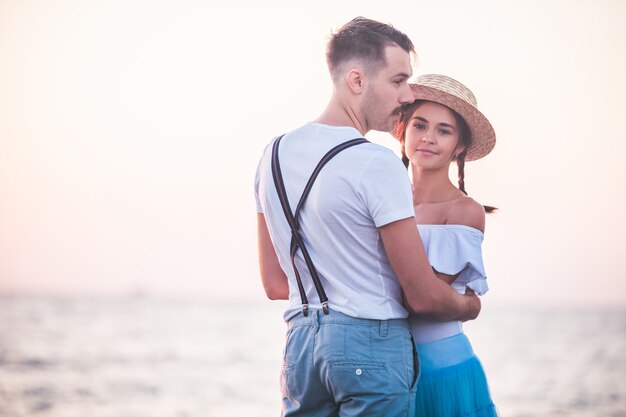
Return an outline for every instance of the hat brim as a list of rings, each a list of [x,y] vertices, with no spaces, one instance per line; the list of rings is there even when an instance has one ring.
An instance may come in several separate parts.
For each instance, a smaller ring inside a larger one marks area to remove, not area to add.
[[[430,101],[444,105],[455,111],[466,121],[472,136],[472,142],[467,150],[465,160],[470,161],[479,159],[490,153],[494,147],[496,141],[495,132],[489,120],[474,106],[462,99],[446,92],[419,84],[410,84],[415,100],[423,100]],[[397,125],[391,132],[398,139],[400,132],[397,132]]]

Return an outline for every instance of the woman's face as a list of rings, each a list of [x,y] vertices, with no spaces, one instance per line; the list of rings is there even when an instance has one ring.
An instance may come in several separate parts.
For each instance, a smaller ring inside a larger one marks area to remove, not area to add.
[[[464,150],[464,146],[458,146],[459,140],[459,129],[453,112],[445,106],[434,102],[423,102],[412,114],[406,126],[405,139],[403,144],[406,156],[412,164],[424,169],[439,169],[448,166],[457,155]]]

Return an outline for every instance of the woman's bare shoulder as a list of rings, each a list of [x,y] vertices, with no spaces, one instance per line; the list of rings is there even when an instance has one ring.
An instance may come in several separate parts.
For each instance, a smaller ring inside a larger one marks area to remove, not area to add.
[[[447,217],[447,224],[460,224],[474,228],[484,232],[485,224],[485,214],[484,207],[479,203],[470,197],[464,196],[454,201],[454,203],[450,206]]]

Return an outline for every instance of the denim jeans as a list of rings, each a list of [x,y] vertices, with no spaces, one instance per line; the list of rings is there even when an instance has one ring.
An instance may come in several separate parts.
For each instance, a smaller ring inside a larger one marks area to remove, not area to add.
[[[321,310],[311,310],[306,318],[301,313],[289,320],[281,380],[284,417],[344,417],[355,416],[414,417],[415,390],[418,374],[417,355],[406,319],[381,320],[359,319],[331,310],[329,315],[324,315]]]

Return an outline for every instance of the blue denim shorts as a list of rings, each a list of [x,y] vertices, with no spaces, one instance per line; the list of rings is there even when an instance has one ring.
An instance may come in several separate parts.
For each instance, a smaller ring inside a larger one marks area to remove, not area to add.
[[[301,313],[289,320],[281,379],[283,402],[282,415],[286,417],[376,416],[395,417],[414,417],[415,390],[418,374],[417,354],[406,319],[376,320],[354,318],[333,310],[327,316],[320,310],[311,310],[306,318]]]

